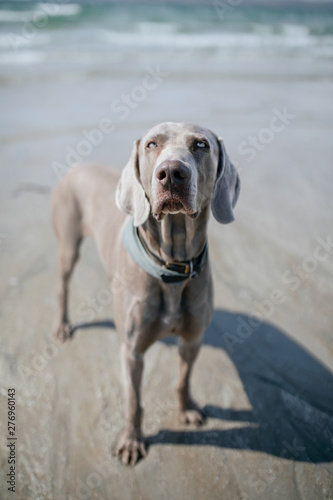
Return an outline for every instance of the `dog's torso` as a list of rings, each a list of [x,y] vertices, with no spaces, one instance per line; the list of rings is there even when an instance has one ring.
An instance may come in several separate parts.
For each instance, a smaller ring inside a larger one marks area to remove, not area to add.
[[[154,278],[137,265],[123,246],[122,232],[130,217],[118,210],[115,201],[115,190],[120,177],[118,173],[105,166],[86,166],[74,170],[65,177],[58,188],[58,192],[62,199],[63,209],[68,212],[75,210],[79,212],[74,216],[80,223],[83,236],[91,235],[94,239],[112,285],[115,322],[117,329],[128,337],[129,332],[133,332],[132,342],[136,342],[144,350],[156,340],[171,335],[183,336],[188,340],[196,338],[209,324],[213,311],[213,291],[209,260],[207,255],[202,270],[198,276],[180,283],[165,283]],[[66,206],[67,200],[70,200],[70,206]],[[181,239],[175,233],[175,239]],[[73,208],[73,198],[76,202]]]

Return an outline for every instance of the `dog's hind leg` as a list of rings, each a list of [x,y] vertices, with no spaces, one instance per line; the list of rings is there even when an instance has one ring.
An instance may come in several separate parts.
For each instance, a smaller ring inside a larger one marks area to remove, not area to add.
[[[205,419],[203,413],[191,397],[190,392],[190,377],[193,365],[201,347],[202,337],[201,335],[196,341],[190,342],[181,337],[179,338],[178,347],[180,363],[180,370],[177,390],[179,403],[180,421],[183,423],[187,423],[199,425],[203,424]]]
[[[69,282],[76,262],[79,256],[79,249],[82,239],[82,227],[81,214],[77,203],[69,188],[65,185],[59,185],[54,195],[53,204],[53,223],[58,242],[58,253],[57,257],[58,271],[57,297],[58,303],[54,333],[58,340],[64,341],[70,337],[71,331],[71,327],[68,316],[68,300]]]

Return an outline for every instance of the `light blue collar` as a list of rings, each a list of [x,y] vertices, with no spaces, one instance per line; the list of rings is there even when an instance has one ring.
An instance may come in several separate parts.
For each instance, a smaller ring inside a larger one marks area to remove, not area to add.
[[[200,255],[196,258],[186,262],[180,262],[174,261],[170,262],[166,262],[153,254],[144,247],[139,237],[137,228],[134,225],[132,216],[128,221],[123,230],[122,237],[122,241],[126,249],[136,263],[149,274],[154,277],[167,283],[180,283],[188,279],[196,277],[200,271],[207,252],[207,242]],[[177,266],[181,270],[186,272],[181,272],[177,270]]]

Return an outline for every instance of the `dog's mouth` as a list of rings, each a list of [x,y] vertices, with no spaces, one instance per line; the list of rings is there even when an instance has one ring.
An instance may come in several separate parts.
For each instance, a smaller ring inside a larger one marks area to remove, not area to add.
[[[183,209],[184,209],[184,205],[180,201],[173,198],[172,198],[163,203],[163,205],[161,211],[167,213],[177,213]]]
[[[170,214],[184,213],[192,218],[196,218],[198,214],[198,211],[194,211],[185,201],[181,200],[177,197],[173,196],[161,201],[153,212],[155,219],[159,221],[162,220],[165,215]]]

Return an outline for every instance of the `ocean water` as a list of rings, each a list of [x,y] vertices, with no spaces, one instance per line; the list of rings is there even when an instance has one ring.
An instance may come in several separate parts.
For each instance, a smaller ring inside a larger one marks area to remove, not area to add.
[[[82,2],[42,3],[13,1],[0,3],[0,74],[4,76],[19,74],[73,74],[84,71],[97,72],[110,72],[128,68],[138,68],[150,63],[163,62],[164,67],[183,69],[189,67],[197,70],[208,65],[217,70],[227,63],[240,65],[249,63],[276,64],[283,60],[291,64],[295,61],[301,61],[308,64],[321,62],[329,66],[333,61],[333,3],[299,2],[286,6],[265,4],[256,6],[240,0],[216,0],[204,5],[190,5],[170,4],[166,5],[128,4],[114,4],[106,2],[94,5]]]

